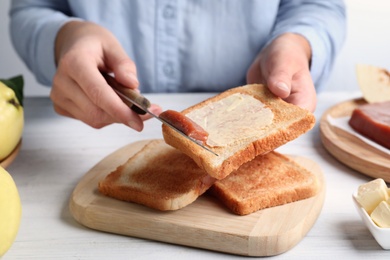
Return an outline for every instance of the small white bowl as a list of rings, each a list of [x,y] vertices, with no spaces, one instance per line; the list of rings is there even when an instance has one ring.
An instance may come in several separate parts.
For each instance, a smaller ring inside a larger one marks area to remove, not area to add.
[[[386,250],[390,250],[390,228],[382,228],[376,225],[368,214],[364,208],[362,208],[356,199],[357,193],[355,192],[352,196],[356,208],[359,214],[363,221],[370,231],[373,236],[381,247]]]

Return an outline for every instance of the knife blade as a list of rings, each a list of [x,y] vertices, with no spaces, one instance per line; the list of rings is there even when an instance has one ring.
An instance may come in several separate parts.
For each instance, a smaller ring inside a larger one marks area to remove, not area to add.
[[[197,140],[190,137],[170,123],[152,112],[149,109],[151,105],[150,101],[135,90],[125,87],[116,81],[115,78],[106,73],[102,73],[107,82],[119,96],[124,102],[126,104],[134,111],[139,114],[145,114],[147,113],[158,120],[164,124],[168,126],[181,135],[199,146],[217,156],[219,156],[214,151],[203,145]]]

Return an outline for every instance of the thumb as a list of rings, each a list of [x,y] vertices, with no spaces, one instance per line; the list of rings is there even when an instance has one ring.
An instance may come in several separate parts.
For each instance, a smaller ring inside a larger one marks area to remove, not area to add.
[[[267,83],[268,87],[272,93],[281,98],[286,98],[290,95],[291,91],[291,89],[292,73],[288,71],[280,69],[274,69],[269,75],[267,81]]]
[[[108,47],[105,51],[105,55],[106,65],[114,72],[116,80],[123,85],[130,88],[134,89],[138,88],[139,83],[138,81],[136,67],[135,63],[130,59],[120,44],[117,43],[113,46]]]

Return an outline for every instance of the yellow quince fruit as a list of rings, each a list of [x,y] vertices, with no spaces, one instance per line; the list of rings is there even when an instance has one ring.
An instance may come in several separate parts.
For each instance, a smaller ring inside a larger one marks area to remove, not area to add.
[[[13,243],[15,239],[19,229],[21,218],[21,214],[22,210],[21,203],[18,191],[15,182],[11,176],[4,168],[0,167],[0,257],[6,253]]]
[[[13,89],[4,84],[0,80],[0,161],[6,158],[16,147],[21,138],[23,130],[24,124],[24,113],[23,108],[21,104],[21,100],[18,100]]]

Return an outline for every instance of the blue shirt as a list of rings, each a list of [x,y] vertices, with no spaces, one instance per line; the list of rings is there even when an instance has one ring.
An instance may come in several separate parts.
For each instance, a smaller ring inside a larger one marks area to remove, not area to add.
[[[343,43],[345,31],[345,7],[342,0],[247,0],[243,1],[225,0],[101,0],[12,0],[10,13],[11,19],[10,29],[12,41],[16,50],[40,83],[51,86],[56,69],[54,58],[54,44],[57,32],[64,23],[76,18],[95,22],[110,30],[118,39],[130,57],[136,63],[141,92],[176,92],[211,91],[218,92],[234,87],[245,84],[247,70],[261,49],[270,41],[279,35],[288,32],[301,34],[308,40],[312,48],[311,74],[316,87],[321,87],[329,75],[337,53]]]

